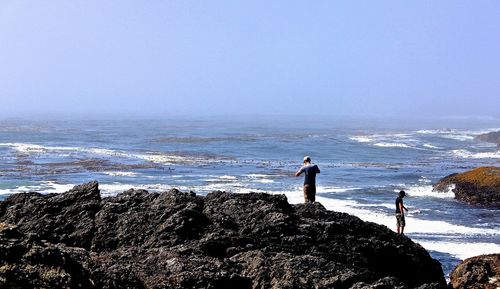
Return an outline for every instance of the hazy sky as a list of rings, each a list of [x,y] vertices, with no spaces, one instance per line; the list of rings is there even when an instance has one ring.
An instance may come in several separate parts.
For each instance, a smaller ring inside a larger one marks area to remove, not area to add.
[[[168,0],[154,1],[98,0],[44,1],[0,0],[0,116],[57,115],[63,113],[71,115],[138,115],[281,114],[298,115],[312,113],[324,115],[477,116],[500,118],[500,1],[493,0],[475,1],[406,1],[210,1]]]

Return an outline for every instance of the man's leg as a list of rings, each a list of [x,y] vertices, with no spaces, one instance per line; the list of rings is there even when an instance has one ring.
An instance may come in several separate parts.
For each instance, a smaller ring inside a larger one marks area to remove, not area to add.
[[[316,186],[315,185],[311,185],[309,189],[309,200],[314,203],[315,201],[316,190]]]
[[[309,201],[308,190],[309,192],[309,185],[305,184],[303,188],[304,200],[305,203],[308,203]]]
[[[396,219],[397,233],[400,234],[401,220],[401,215],[398,213],[395,215]]]

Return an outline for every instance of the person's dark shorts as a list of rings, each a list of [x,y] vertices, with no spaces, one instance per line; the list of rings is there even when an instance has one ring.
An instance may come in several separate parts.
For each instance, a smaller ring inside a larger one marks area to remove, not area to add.
[[[305,184],[303,189],[304,191],[304,196],[305,202],[315,202],[316,189],[315,185],[311,185]]]
[[[400,213],[396,213],[397,227],[404,227],[405,225],[405,219],[404,215]]]

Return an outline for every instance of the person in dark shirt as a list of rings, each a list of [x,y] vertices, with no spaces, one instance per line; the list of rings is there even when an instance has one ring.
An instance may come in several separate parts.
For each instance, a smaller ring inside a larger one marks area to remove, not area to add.
[[[312,164],[309,156],[305,156],[303,162],[303,166],[296,172],[295,176],[298,177],[303,173],[305,174],[303,192],[304,190],[304,195],[305,203],[311,202],[311,203],[315,202],[316,188],[316,174],[320,172],[319,168],[316,164]]]
[[[398,196],[395,201],[396,208],[395,212],[397,224],[397,233],[400,234],[404,234],[405,220],[404,211],[408,211],[408,209],[404,206],[403,201],[404,196],[405,198],[405,193],[404,191],[400,191]]]

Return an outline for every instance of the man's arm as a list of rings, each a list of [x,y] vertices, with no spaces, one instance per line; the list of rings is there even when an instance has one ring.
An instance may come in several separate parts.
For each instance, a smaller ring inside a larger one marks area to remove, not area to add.
[[[398,205],[400,205],[400,211],[402,215],[404,215],[404,211],[402,210],[408,211],[408,210],[403,204],[403,202],[402,202]]]
[[[300,176],[304,170],[304,167],[301,167],[295,174],[296,177]]]

